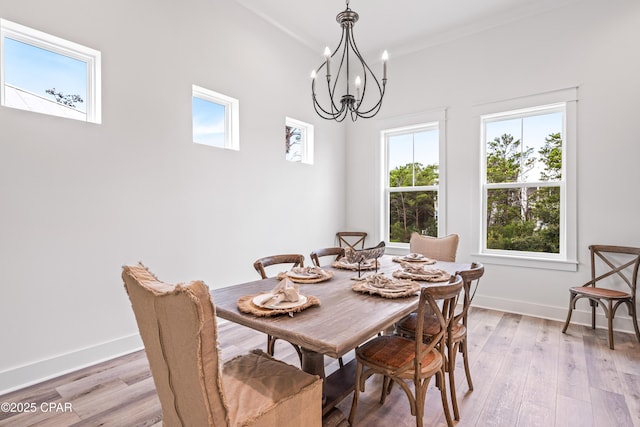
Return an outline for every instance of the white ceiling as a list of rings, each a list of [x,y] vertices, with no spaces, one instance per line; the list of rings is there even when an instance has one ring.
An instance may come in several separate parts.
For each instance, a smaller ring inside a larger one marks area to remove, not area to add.
[[[386,48],[391,56],[400,55],[474,33],[509,22],[552,10],[580,0],[350,0],[349,7],[360,15],[360,20],[355,24],[354,31],[357,45],[364,55],[378,55]],[[334,17],[346,8],[345,0],[234,0],[321,54],[325,45],[334,48],[339,41],[341,29]]]

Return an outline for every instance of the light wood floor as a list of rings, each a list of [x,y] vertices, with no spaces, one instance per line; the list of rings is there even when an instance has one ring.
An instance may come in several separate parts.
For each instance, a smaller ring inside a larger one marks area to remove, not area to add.
[[[561,333],[561,323],[518,315],[474,308],[470,315],[470,344],[471,366],[475,390],[469,393],[461,365],[456,369],[461,418],[456,426],[578,426],[583,427],[640,426],[640,346],[633,335],[615,333],[616,351],[608,350],[606,331],[571,325],[566,335]],[[54,402],[71,405],[73,411],[59,412],[53,411],[16,414],[0,412],[0,426],[161,426],[161,411],[144,352],[135,353],[88,368],[0,397],[0,402],[34,402],[39,409],[42,402]],[[399,387],[395,387],[383,407],[378,403],[380,380],[372,377],[361,397],[356,418],[357,426],[415,426],[415,419],[410,415],[407,399]],[[221,346],[225,360],[254,348],[264,348],[266,339],[264,335],[232,323],[220,325]],[[428,390],[424,426],[445,426],[438,392],[432,383]],[[287,343],[277,342],[276,355],[298,366],[296,354]],[[346,421],[335,411],[325,422],[325,426],[346,426]],[[337,408],[348,417],[351,401],[350,395]],[[335,360],[326,358],[327,372],[338,368]]]

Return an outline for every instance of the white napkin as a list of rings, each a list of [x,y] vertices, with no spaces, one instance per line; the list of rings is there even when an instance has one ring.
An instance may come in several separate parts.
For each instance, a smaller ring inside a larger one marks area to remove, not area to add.
[[[287,301],[288,302],[297,302],[299,299],[299,286],[295,284],[289,279],[285,277],[284,279],[279,282],[277,286],[273,288],[271,292],[274,296],[272,298],[264,302],[263,304],[276,305],[281,302]]]

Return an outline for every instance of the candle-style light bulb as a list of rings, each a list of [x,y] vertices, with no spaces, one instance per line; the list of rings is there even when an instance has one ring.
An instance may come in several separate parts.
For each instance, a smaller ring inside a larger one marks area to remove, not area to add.
[[[387,80],[387,62],[389,58],[388,54],[389,53],[385,50],[382,55],[383,69],[383,79]]]
[[[315,68],[313,71],[312,69],[311,76],[310,74],[311,79],[315,80],[317,75]]]
[[[361,80],[360,76],[356,76],[355,82],[356,94],[356,99],[359,100],[360,100],[360,96]]]
[[[327,77],[329,77],[331,73],[330,72],[330,64],[331,52],[328,46],[326,46],[324,51],[324,55],[326,59]]]

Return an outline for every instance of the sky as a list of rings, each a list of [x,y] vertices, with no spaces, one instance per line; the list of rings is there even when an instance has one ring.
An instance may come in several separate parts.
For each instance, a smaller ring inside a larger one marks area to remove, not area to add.
[[[389,170],[393,170],[397,167],[416,162],[425,165],[439,164],[439,135],[438,130],[433,129],[428,130],[389,136],[388,141],[388,162]]]
[[[544,146],[545,140],[551,133],[560,133],[562,136],[563,122],[563,115],[560,111],[521,118],[517,118],[488,122],[486,125],[486,137],[487,141],[491,141],[505,134],[509,134],[514,136],[514,140],[519,140],[523,141],[522,148],[533,148],[532,157],[541,158],[537,151]],[[540,177],[540,172],[544,170],[544,163],[537,161],[533,169],[526,175],[526,182],[538,181]]]
[[[61,92],[67,95],[79,95],[85,102],[76,104],[75,108],[86,113],[87,89],[87,64],[79,60],[43,49],[5,37],[4,42],[4,63],[5,83],[15,86],[46,98],[54,100],[53,96],[46,93],[47,89],[55,88],[57,92]]]
[[[217,103],[194,96],[192,99],[192,114],[193,136],[193,142],[206,145],[225,148],[224,134],[225,130],[225,106]]]

